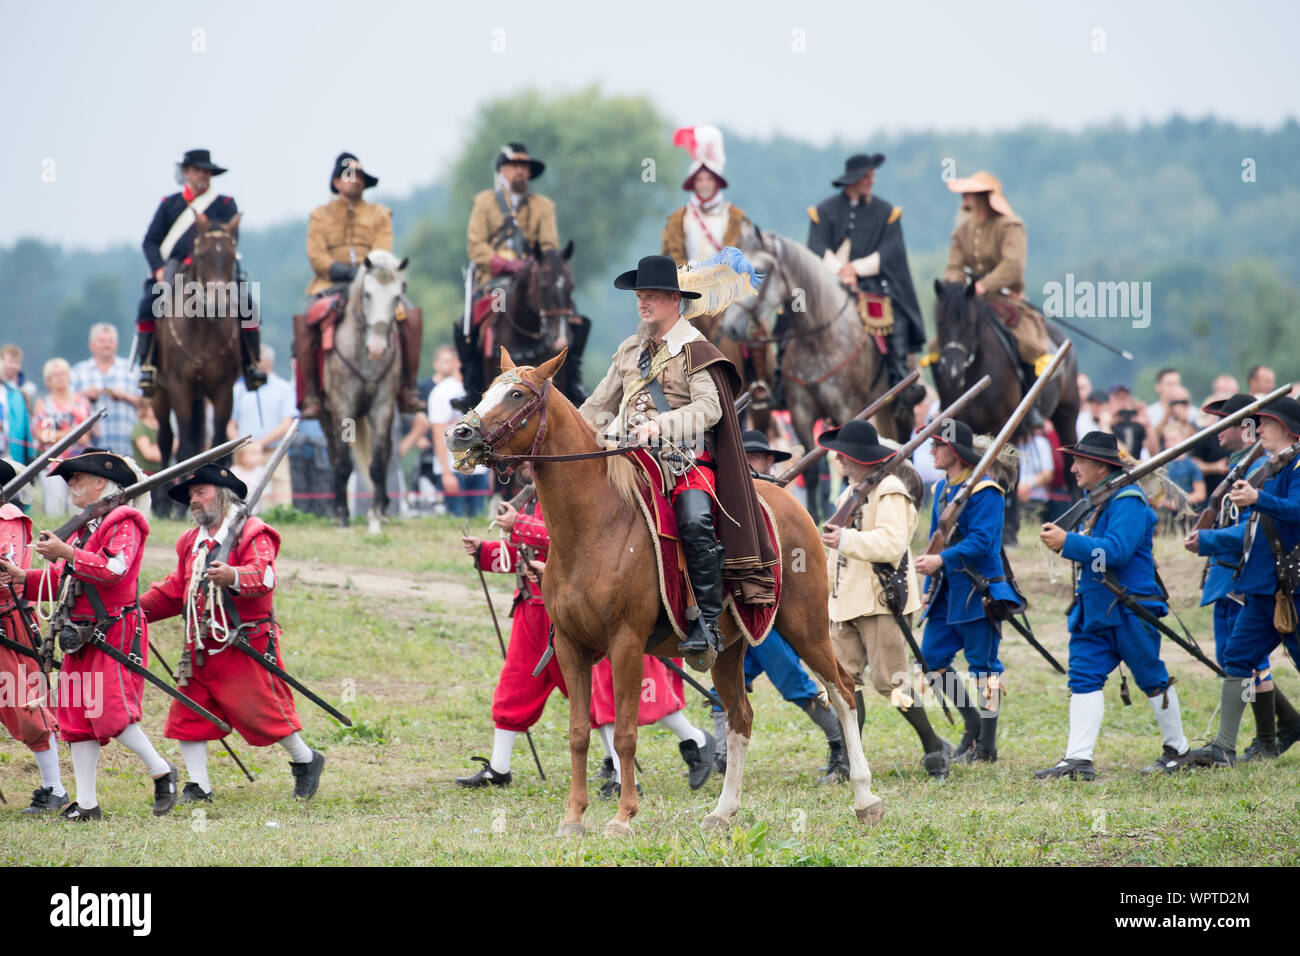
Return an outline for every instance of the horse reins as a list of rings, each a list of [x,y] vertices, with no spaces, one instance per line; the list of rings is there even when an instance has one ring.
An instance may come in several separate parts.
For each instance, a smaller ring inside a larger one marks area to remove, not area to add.
[[[374,379],[367,378],[347,357],[341,350],[336,348],[333,352],[347,369],[353,373],[364,385],[372,387],[378,384],[391,370],[396,357],[397,350],[393,346],[394,334],[396,330],[396,317],[388,321],[386,348],[388,355],[388,361]],[[356,308],[352,308],[345,313],[355,317],[360,325],[363,336],[366,330],[365,316]]]
[[[171,329],[172,337],[180,350],[195,368],[196,372],[204,367],[209,360],[218,357],[213,355],[207,355],[200,357],[194,356],[187,347],[179,326],[174,321],[165,323]],[[199,247],[201,242],[211,236],[215,236],[229,240],[233,249],[237,248],[237,242],[231,234],[220,228],[210,228],[200,236],[196,237],[191,258],[197,262],[201,253]],[[237,282],[238,270],[237,261],[232,256],[232,268]],[[229,349],[223,349],[218,355],[223,356],[228,353]],[[221,317],[209,317],[205,315],[204,318],[212,319]],[[173,318],[182,318],[178,316]]]

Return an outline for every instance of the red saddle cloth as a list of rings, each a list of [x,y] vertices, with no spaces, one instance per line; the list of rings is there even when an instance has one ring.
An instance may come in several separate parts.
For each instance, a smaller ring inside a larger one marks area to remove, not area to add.
[[[671,503],[660,489],[658,462],[645,450],[639,449],[628,453],[640,471],[642,480],[637,482],[642,514],[657,545],[656,556],[661,602],[676,635],[681,639],[686,636],[689,623],[686,618],[687,588],[685,559],[679,542],[675,514]],[[782,569],[779,561],[773,568],[775,601],[772,605],[758,606],[738,603],[729,588],[724,607],[724,614],[730,613],[749,642],[754,645],[762,643],[771,628],[780,601],[782,582]],[[766,529],[776,552],[780,554],[780,544],[773,518],[765,503],[760,499]],[[719,515],[718,520],[728,520],[725,516]]]

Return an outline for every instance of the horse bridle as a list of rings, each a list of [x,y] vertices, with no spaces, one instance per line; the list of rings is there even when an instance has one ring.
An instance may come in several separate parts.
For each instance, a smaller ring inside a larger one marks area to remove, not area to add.
[[[521,327],[512,318],[508,320],[512,328],[524,335],[537,340],[545,340],[547,333],[547,320],[554,317],[566,322],[574,317],[575,313],[573,307],[561,309],[538,309],[537,313],[539,317],[539,330],[535,333]],[[529,270],[528,282],[530,294],[540,285],[539,275],[544,271],[548,277],[552,274],[550,269],[543,269],[544,262],[538,258],[533,268]]]
[[[473,408],[461,419],[461,423],[469,426],[476,433],[477,441],[487,448],[488,454],[485,459],[480,455],[474,456],[474,463],[487,465],[496,468],[505,459],[521,459],[537,455],[545,435],[547,426],[547,398],[551,385],[551,379],[546,379],[539,387],[527,379],[515,369],[510,369],[503,374],[496,384],[521,385],[532,394],[519,410],[497,426],[490,434],[484,434],[482,416]],[[527,425],[529,418],[540,408],[538,429],[527,456],[498,456],[495,447],[496,442],[511,437]]]
[[[975,322],[971,323],[963,323],[963,328],[969,325],[974,328],[974,343],[970,348],[959,339],[954,339],[944,344],[940,350],[940,360],[936,363],[940,372],[943,368],[942,356],[951,350],[959,353],[964,357],[956,369],[956,377],[955,386],[959,389],[964,387],[967,372],[975,362],[979,336],[978,323],[985,318],[976,308]]]
[[[790,339],[803,337],[819,333],[832,327],[846,308],[854,302],[854,297],[850,293],[843,304],[827,322],[806,329],[788,329],[780,335],[748,337],[735,340],[745,345],[764,345],[772,343],[783,344]],[[758,309],[763,300],[767,284],[773,273],[767,273],[752,304],[739,304],[738,307],[748,316],[750,328],[761,327],[761,321],[758,316]],[[785,268],[779,256],[771,250],[764,248],[772,257],[776,273],[788,289],[793,288]]]

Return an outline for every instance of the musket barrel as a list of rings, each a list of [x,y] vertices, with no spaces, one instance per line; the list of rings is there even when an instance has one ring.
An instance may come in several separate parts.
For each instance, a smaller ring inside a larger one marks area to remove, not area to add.
[[[73,428],[64,437],[40,454],[0,490],[0,503],[10,500],[16,493],[33,480],[42,472],[48,463],[74,444],[94,427],[107,413],[107,408],[102,408]]]

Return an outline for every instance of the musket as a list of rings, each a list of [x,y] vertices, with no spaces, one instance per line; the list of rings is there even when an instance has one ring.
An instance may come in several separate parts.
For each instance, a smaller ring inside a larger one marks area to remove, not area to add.
[[[897,384],[886,392],[856,415],[853,420],[868,420],[920,377],[920,369],[912,371]],[[783,487],[789,484],[792,480],[827,454],[829,449],[820,446],[808,452],[775,479],[776,484]]]
[[[1134,483],[1190,450],[1205,439],[1215,435],[1245,419],[1277,399],[1289,393],[1293,386],[1288,384],[1229,415],[1225,416],[1215,423],[1114,477],[1075,503],[1055,521],[1055,525],[1067,531],[1072,531],[1089,511],[1102,505],[1120,490]]]
[[[905,462],[909,461],[913,453],[951,420],[991,384],[991,376],[985,375],[940,413],[882,465],[871,472],[856,486],[853,492],[827,521],[826,527],[846,527],[853,514],[876,486]]]
[[[0,504],[10,500],[21,489],[41,474],[48,463],[74,444],[93,428],[107,413],[107,408],[102,408],[70,430],[65,436],[39,455],[0,490]]]
[[[1219,666],[1205,655],[1193,641],[1185,640],[1165,624],[1154,614],[1137,601],[1135,597],[1111,578],[1112,572],[1107,571],[1102,577],[1102,583],[1116,595],[1117,600],[1143,621],[1176,643],[1193,657],[1206,665],[1220,677],[1227,676]]]
[[[295,436],[299,425],[299,419],[294,418],[268,462],[258,483],[236,510],[225,537],[211,559],[223,563],[229,563],[229,557],[242,532],[245,525],[273,476],[275,470],[286,455]],[[233,607],[229,600],[229,590],[223,588],[223,597],[229,607]]]
[[[124,488],[121,492],[105,496],[87,506],[50,534],[66,541],[83,528],[89,521],[102,517],[120,505],[190,473],[203,465],[226,456],[249,440],[251,436],[242,436],[194,456]]]
[[[219,742],[232,759],[250,782],[256,782],[254,778],[230,746],[226,737],[222,737]],[[152,641],[150,639],[149,644],[150,651],[174,684],[178,684],[176,676]]]
[[[660,662],[667,668],[704,696],[707,701],[725,712],[726,709],[718,695],[706,688],[669,658],[663,657],[656,657]]]
[[[1244,478],[1253,464],[1264,452],[1263,444],[1257,440],[1245,455],[1228,472],[1211,495],[1200,515],[1194,529],[1199,531],[1212,529],[1218,526],[1223,500],[1235,482]]]
[[[266,670],[312,701],[345,726],[353,726],[350,719],[281,668],[276,662],[269,642],[274,640],[274,631],[270,634],[267,652],[259,652],[251,646],[251,642],[242,630],[237,630],[231,638],[229,644],[255,661]]]
[[[231,728],[227,723],[214,715],[199,704],[155,675],[145,667],[139,657],[123,653],[107,641],[97,627],[86,642],[86,646],[95,648],[133,673],[144,678],[169,696],[219,728],[223,734],[230,734]]]

